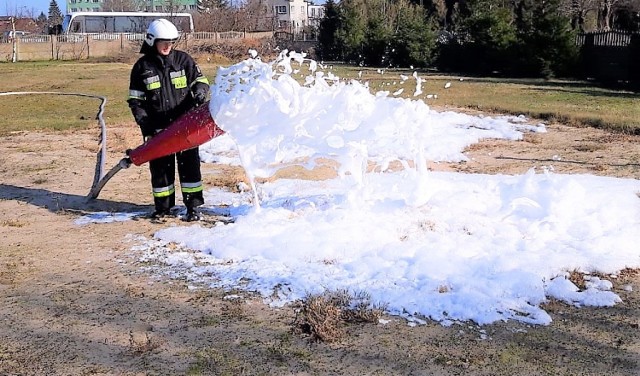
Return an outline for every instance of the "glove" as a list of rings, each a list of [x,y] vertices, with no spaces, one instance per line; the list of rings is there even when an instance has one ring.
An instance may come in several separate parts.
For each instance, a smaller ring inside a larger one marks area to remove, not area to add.
[[[206,92],[200,91],[198,91],[193,94],[193,95],[196,106],[199,106],[203,104],[207,101],[207,96]]]
[[[145,138],[154,136],[156,132],[155,131],[155,127],[147,121],[145,120],[138,122],[138,123],[140,127],[142,134]]]

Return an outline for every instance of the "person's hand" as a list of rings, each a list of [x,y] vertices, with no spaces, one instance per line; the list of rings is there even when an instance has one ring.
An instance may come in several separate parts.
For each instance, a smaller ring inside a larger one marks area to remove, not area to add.
[[[203,104],[207,101],[207,97],[206,92],[200,91],[198,91],[194,93],[194,99],[196,106],[199,106]]]
[[[141,121],[137,124],[139,124],[142,134],[145,139],[151,137],[155,135],[155,127],[147,121]]]

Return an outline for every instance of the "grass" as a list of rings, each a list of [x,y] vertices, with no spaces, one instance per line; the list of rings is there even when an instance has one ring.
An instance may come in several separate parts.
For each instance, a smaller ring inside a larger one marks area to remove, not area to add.
[[[6,63],[0,64],[0,92],[47,92],[80,93],[107,97],[107,101],[103,117],[107,125],[132,123],[133,119],[126,101],[128,93],[129,76],[132,64],[126,63],[104,62],[51,61],[53,62],[34,62]],[[97,127],[97,115],[100,103],[99,99],[65,95],[31,94],[0,96],[0,135],[5,135],[12,132],[44,130],[65,131]],[[203,72],[209,79],[213,79],[216,69],[214,64],[201,65]]]
[[[390,97],[403,88],[398,97],[423,100],[431,107],[437,109],[466,109],[505,114],[523,115],[547,121],[556,121],[575,126],[591,126],[629,134],[640,134],[640,94],[597,87],[586,82],[536,79],[506,79],[448,76],[425,73],[418,73],[423,80],[421,94],[414,96],[416,81],[411,70],[388,69],[383,70],[336,65],[330,68],[335,75],[345,79],[358,79],[369,84],[372,92],[387,91]],[[107,100],[104,116],[107,125],[132,123],[132,118],[126,100],[131,63],[84,61],[51,61],[40,62],[0,63],[0,92],[17,91],[48,91],[91,94],[105,96]],[[51,130],[60,131],[97,127],[96,115],[100,101],[96,99],[71,96],[47,95],[22,95],[18,96],[0,96],[0,136],[17,131]],[[212,81],[215,76],[217,65],[203,60],[201,67],[205,75]],[[451,82],[451,87],[444,89],[445,84]],[[400,75],[408,77],[404,82]]]
[[[390,96],[400,89],[404,89],[400,97],[424,100],[431,107],[440,109],[447,108],[459,108],[506,114],[522,115],[547,121],[557,121],[568,125],[595,127],[630,134],[640,134],[640,94],[632,92],[601,88],[584,81],[576,81],[533,79],[507,79],[449,76],[426,73],[418,73],[423,80],[421,89],[423,93],[414,97],[417,81],[412,77],[413,71],[395,69],[383,71],[377,69],[340,66],[334,66],[334,73],[341,77],[359,77],[363,81],[368,82],[372,91],[388,91]],[[444,88],[446,83],[452,83],[448,89]],[[403,83],[401,75],[408,77]]]

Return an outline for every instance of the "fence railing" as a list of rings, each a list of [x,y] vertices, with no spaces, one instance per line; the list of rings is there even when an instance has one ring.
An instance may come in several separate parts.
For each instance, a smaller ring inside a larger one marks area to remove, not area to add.
[[[640,33],[635,33],[619,31],[607,31],[580,34],[576,41],[581,50],[581,65],[582,75],[587,78],[612,84],[630,84],[634,88],[640,88],[640,72],[637,68],[637,62],[640,58]]]
[[[576,39],[577,46],[600,46],[623,47],[629,46],[632,42],[633,38],[636,38],[640,37],[640,33],[634,32],[630,32],[611,30],[613,31],[592,32],[579,34]]]
[[[145,33],[101,33],[98,34],[35,35],[22,36],[15,39],[3,37],[0,38],[0,61],[51,60],[69,60],[93,57],[104,57],[116,55],[123,52],[139,49],[140,43],[145,37]],[[252,39],[273,38],[273,32],[247,32],[230,31],[226,32],[199,32],[182,34],[177,44],[184,48],[207,42],[238,41],[246,39]]]

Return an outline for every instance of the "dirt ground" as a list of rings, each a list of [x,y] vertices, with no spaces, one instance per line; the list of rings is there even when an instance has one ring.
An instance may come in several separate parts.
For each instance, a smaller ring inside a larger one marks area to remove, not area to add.
[[[97,130],[63,133],[16,133],[0,139],[0,375],[636,375],[640,374],[640,273],[629,269],[613,280],[614,290],[624,302],[609,308],[576,308],[552,300],[546,306],[554,321],[548,326],[534,327],[511,321],[482,327],[469,323],[443,327],[436,322],[414,327],[395,317],[385,317],[387,324],[348,324],[343,339],[334,343],[317,342],[292,330],[296,315],[295,307],[268,308],[257,297],[244,300],[224,299],[228,292],[208,289],[188,289],[185,282],[159,278],[142,271],[132,252],[136,236],[152,237],[154,232],[168,225],[141,220],[79,226],[73,222],[84,214],[99,211],[151,211],[147,166],[124,169],[106,187],[98,200],[87,204],[85,200],[94,175],[98,135]],[[550,125],[546,134],[527,134],[522,142],[487,140],[468,149],[469,162],[458,164],[434,164],[432,168],[473,173],[522,174],[532,167],[551,168],[558,173],[582,173],[640,179],[640,137],[611,134],[600,130]],[[126,148],[136,146],[139,140],[134,124],[110,127],[108,168],[117,162]],[[245,177],[240,169],[226,166],[203,164],[206,185],[234,185]],[[631,284],[632,292],[621,287]]]

